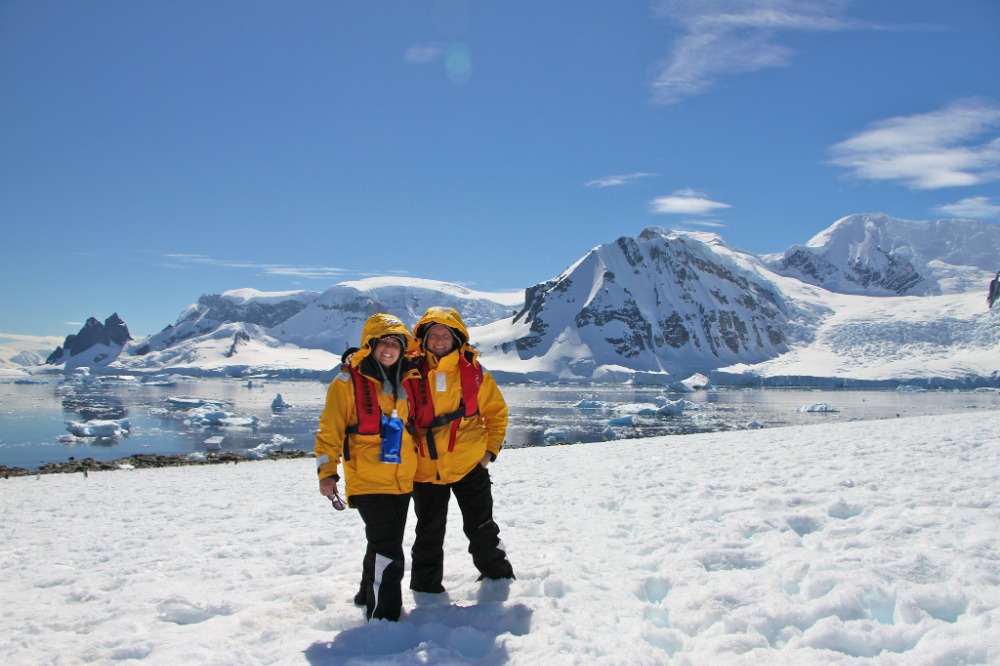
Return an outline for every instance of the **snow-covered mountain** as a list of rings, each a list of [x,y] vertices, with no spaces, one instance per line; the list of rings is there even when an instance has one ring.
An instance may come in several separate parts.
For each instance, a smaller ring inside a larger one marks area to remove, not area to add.
[[[340,283],[321,293],[304,291],[272,293],[243,289],[205,296],[182,312],[175,324],[129,346],[115,363],[120,369],[130,371],[163,370],[236,374],[249,371],[294,374],[325,372],[336,366],[344,349],[357,344],[365,320],[375,312],[395,313],[413,324],[430,305],[453,306],[460,310],[470,326],[487,323],[511,314],[523,301],[521,294],[478,292],[453,284],[424,279],[377,277]]]
[[[882,215],[853,215],[841,219],[803,245],[795,245],[780,254],[762,256],[763,262],[775,272],[840,293],[867,295],[934,295],[965,292],[972,286],[980,289],[982,271],[994,272],[1000,259],[997,252],[1000,247],[1000,225],[962,220],[906,221]]]
[[[416,323],[428,307],[436,305],[457,308],[469,327],[480,326],[511,315],[521,307],[524,298],[522,292],[501,293],[475,291],[456,284],[417,278],[376,277],[357,281],[348,281],[334,285],[307,305],[303,310],[271,329],[271,334],[282,340],[303,347],[321,349],[338,354],[357,344],[364,322],[372,313],[383,312],[395,314],[409,324]]]
[[[537,376],[549,379],[623,379],[646,374],[660,375],[698,371],[740,361],[754,363],[778,356],[809,332],[793,323],[805,314],[794,300],[789,300],[755,257],[728,248],[716,234],[672,231],[650,226],[636,238],[623,237],[612,243],[598,246],[556,278],[527,289],[525,306],[514,318],[495,323],[479,334],[480,347],[498,367],[513,373],[520,362],[535,361]]]
[[[64,338],[57,336],[37,336],[4,334],[0,333],[0,376],[10,375],[16,377],[23,377],[24,373],[18,370],[23,367],[42,365],[55,348],[64,342]]]
[[[127,345],[112,364],[105,356],[106,372],[275,373],[307,375],[327,372],[338,363],[341,351],[357,343],[364,320],[376,311],[396,313],[411,325],[429,305],[452,305],[462,312],[487,365],[502,380],[675,382],[694,372],[713,373],[716,380],[778,383],[808,376],[829,382],[915,380],[957,384],[996,383],[1000,341],[997,313],[984,303],[987,283],[1000,263],[1000,225],[957,220],[910,222],[883,215],[854,215],[840,220],[808,242],[762,258],[728,247],[718,235],[649,227],[637,236],[597,246],[560,275],[515,294],[477,292],[452,284],[421,279],[384,277],[336,284],[324,292],[263,293],[244,289],[203,297],[160,333]]]
[[[45,360],[46,364],[62,366],[67,371],[80,367],[106,367],[116,360],[125,346],[132,338],[125,323],[116,312],[102,322],[91,316],[77,334],[68,335],[61,346],[57,347]]]

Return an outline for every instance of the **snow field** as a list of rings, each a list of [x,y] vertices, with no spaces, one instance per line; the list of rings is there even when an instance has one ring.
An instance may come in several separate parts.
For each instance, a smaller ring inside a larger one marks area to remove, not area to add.
[[[0,541],[0,616],[0,660],[8,664],[114,663],[140,659],[149,664],[701,664],[705,663],[968,664],[1000,662],[1000,413],[970,414],[755,430],[504,451],[492,467],[497,519],[518,579],[509,585],[477,582],[454,502],[446,542],[445,595],[404,595],[406,617],[399,623],[367,623],[350,600],[357,586],[364,547],[362,524],[355,511],[334,512],[317,492],[312,460],[266,461],[230,465],[20,478],[2,481]]]

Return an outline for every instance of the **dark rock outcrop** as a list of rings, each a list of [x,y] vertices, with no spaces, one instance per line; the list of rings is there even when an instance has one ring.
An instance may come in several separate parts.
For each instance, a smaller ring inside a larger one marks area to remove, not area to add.
[[[127,326],[117,313],[114,313],[102,323],[97,318],[89,317],[78,333],[69,335],[65,339],[64,344],[52,352],[46,360],[46,364],[59,364],[70,358],[84,353],[93,347],[98,345],[123,347],[126,343],[132,339]]]

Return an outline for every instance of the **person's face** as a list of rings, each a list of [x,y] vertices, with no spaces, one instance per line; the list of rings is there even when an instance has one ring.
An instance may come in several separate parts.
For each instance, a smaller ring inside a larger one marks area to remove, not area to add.
[[[455,339],[449,328],[441,324],[434,324],[429,330],[426,337],[426,348],[433,353],[440,357],[446,355],[454,349]]]
[[[399,359],[402,353],[402,347],[398,340],[394,338],[381,338],[376,343],[374,352],[377,361],[384,366],[391,366]]]

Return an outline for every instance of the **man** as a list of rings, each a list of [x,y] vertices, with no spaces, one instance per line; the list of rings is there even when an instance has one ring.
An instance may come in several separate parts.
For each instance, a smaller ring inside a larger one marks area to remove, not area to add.
[[[463,529],[469,541],[469,551],[482,579],[514,579],[514,574],[499,536],[499,528],[493,519],[493,502],[488,465],[495,460],[504,443],[508,417],[507,405],[492,375],[482,369],[477,360],[478,352],[469,345],[469,333],[459,313],[453,308],[431,307],[414,327],[414,335],[425,357],[421,371],[426,392],[416,399],[430,400],[433,407],[433,421],[416,423],[415,438],[419,451],[413,494],[414,508],[417,520],[415,540],[411,552],[411,589],[418,592],[443,593],[443,547],[450,496],[454,494],[463,517]]]

